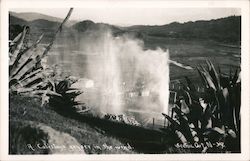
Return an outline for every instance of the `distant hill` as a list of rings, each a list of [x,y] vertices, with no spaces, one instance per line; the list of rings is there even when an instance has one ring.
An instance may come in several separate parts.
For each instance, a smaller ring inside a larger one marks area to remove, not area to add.
[[[19,25],[24,26],[22,25],[27,25],[28,23],[26,20],[19,18],[15,16],[9,15],[9,24],[12,25]]]
[[[9,39],[12,40],[21,32],[22,32],[23,28],[23,26],[28,25],[28,22],[22,19],[18,18],[14,16],[9,15]]]
[[[45,20],[58,22],[62,20],[62,19],[56,17],[50,16],[44,14],[32,12],[21,12],[23,13],[10,12],[9,14],[16,17],[27,21],[31,21],[39,19],[45,19]]]
[[[60,24],[60,22],[51,21],[43,19],[38,19],[30,21],[27,21],[21,18],[14,16],[12,15],[14,14],[9,14],[9,33],[10,39],[13,39],[16,35],[17,37],[18,33],[22,32],[23,28],[23,26],[28,26],[30,27],[31,39],[35,39],[40,35],[43,33],[45,33],[45,39],[51,37],[51,35],[49,34],[53,33]]]
[[[39,29],[43,29],[48,28],[52,30],[54,30],[61,24],[58,22],[56,22],[43,19],[36,19],[38,20],[34,20],[28,23],[29,26],[31,27],[35,27]]]
[[[21,18],[14,16],[10,14],[9,17],[9,25],[18,25],[22,26],[27,25],[31,27],[34,27],[40,30],[41,29],[49,28],[53,30],[60,25],[60,22],[45,20],[47,19],[36,19],[31,21],[27,21]]]
[[[103,31],[109,31],[115,36],[124,35],[124,34],[135,37],[140,38],[144,37],[143,36],[140,31],[136,31],[128,30],[122,27],[117,26],[104,23],[96,23],[90,20],[86,20],[79,22],[72,26],[72,28],[78,32],[82,33],[86,32]]]
[[[93,21],[89,20],[86,20],[79,22],[73,25],[73,26],[71,27],[79,32],[91,31],[98,30],[111,30],[113,32],[119,32],[122,30],[118,27],[113,25],[102,23],[94,23]]]
[[[147,35],[161,37],[185,38],[209,39],[226,42],[239,42],[241,39],[241,16],[231,16],[229,17],[212,20],[204,21],[199,21],[182,23],[174,22],[166,25],[158,26],[145,26],[141,25],[128,27],[125,29],[135,31],[139,31]]]
[[[61,22],[64,20],[61,18],[55,17],[39,13],[31,12],[25,12],[19,13],[13,12],[9,12],[10,15],[20,19],[22,19],[26,21],[32,21],[41,19],[49,21],[57,22]],[[76,23],[78,21],[70,20],[66,23],[66,26],[70,26]]]
[[[169,24],[158,26],[153,26],[139,25],[127,27],[121,27],[113,25],[102,23],[96,23],[90,20],[85,20],[80,22],[74,23],[74,25],[65,27],[64,32],[79,32],[77,33],[92,32],[98,30],[108,30],[112,32],[114,36],[125,34],[136,36],[138,38],[145,38],[149,36],[158,37],[174,38],[195,39],[202,39],[213,40],[228,43],[235,42],[239,43],[241,39],[241,16],[229,16],[231,17],[219,18],[221,19],[207,20],[208,21],[201,20],[193,22],[192,21],[183,23],[174,22]],[[22,26],[23,25],[28,25],[33,29],[34,33],[38,33],[47,32],[47,36],[57,28],[62,19],[50,16],[37,13],[20,13],[10,12],[10,25],[14,25],[18,24]]]

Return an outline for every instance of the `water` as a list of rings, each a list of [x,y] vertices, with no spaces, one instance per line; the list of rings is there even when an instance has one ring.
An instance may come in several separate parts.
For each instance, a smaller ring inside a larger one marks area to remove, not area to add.
[[[101,61],[97,64],[94,62],[97,67],[101,69],[99,72],[90,73],[93,75],[99,75],[100,77],[98,81],[100,82],[99,91],[100,105],[99,103],[100,112],[104,113],[108,113],[119,114],[123,113],[123,109],[121,103],[122,102],[121,97],[121,90],[120,83],[121,85],[120,66],[118,60],[118,54],[117,54],[119,51],[112,40],[112,36],[108,33],[105,33],[102,46],[103,48],[100,53],[100,57],[102,57],[102,61]],[[92,71],[91,67],[88,71]]]
[[[165,51],[159,48],[155,50],[144,50],[144,45],[142,41],[126,36],[114,37],[108,32],[100,32],[95,35],[90,35],[83,37],[79,40],[79,51],[76,55],[76,48],[72,49],[66,48],[70,51],[63,51],[66,53],[71,53],[72,55],[63,56],[70,59],[63,59],[64,61],[70,61],[65,65],[69,69],[69,73],[79,77],[83,77],[94,82],[93,88],[86,88],[86,84],[80,82],[77,86],[85,92],[77,98],[81,101],[85,102],[88,106],[92,107],[93,111],[102,115],[108,113],[134,115],[138,121],[146,123],[155,118],[155,123],[157,123],[157,119],[162,120],[161,112],[168,113],[169,87],[169,54],[168,50]],[[138,111],[137,113],[129,112],[130,111]]]

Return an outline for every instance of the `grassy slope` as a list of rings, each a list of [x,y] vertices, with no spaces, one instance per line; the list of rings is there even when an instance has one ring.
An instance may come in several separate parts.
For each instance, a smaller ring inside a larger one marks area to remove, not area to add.
[[[112,146],[124,146],[120,141],[114,138],[109,136],[105,136],[100,130],[91,128],[90,126],[84,123],[64,117],[58,114],[54,111],[48,108],[40,107],[40,100],[33,98],[29,98],[21,96],[14,96],[10,95],[10,101],[9,99],[10,105],[9,107],[10,121],[18,120],[16,121],[33,121],[37,122],[42,123],[51,127],[58,131],[65,132],[76,138],[80,144],[84,145],[101,146],[105,144]],[[109,154],[109,153],[113,154],[117,153],[121,154],[122,153],[134,153],[133,151],[117,150],[119,149],[106,150],[104,149],[100,150],[96,148],[90,149],[85,151],[90,154],[103,153]]]

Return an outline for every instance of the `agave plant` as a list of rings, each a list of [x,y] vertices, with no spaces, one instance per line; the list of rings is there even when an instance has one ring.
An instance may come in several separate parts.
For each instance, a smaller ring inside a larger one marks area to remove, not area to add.
[[[84,92],[75,88],[71,88],[71,85],[77,81],[78,80],[72,79],[70,78],[72,77],[68,77],[58,82],[55,82],[54,87],[54,91],[60,95],[56,95],[50,96],[49,101],[50,106],[52,106],[56,111],[61,112],[77,112],[82,109],[82,107],[86,108],[85,107],[84,103],[76,101],[76,97]]]
[[[37,41],[30,46],[27,46],[24,42],[26,36],[29,29],[29,28],[25,26],[22,33],[21,33],[10,43],[9,60],[9,82],[10,92],[13,93],[31,93],[37,90],[41,90],[47,87],[49,83],[48,80],[52,73],[46,68],[43,67],[42,62],[42,52],[39,52],[37,47],[38,45],[41,41],[43,37],[43,33],[37,40]]]
[[[219,67],[219,73],[217,73],[213,65],[210,61],[207,61],[207,71],[206,69],[202,67],[198,70],[202,78],[205,78],[204,85],[205,83],[207,87],[205,92],[206,92],[206,99],[208,103],[213,104],[213,112],[214,116],[213,120],[214,126],[218,126],[222,128],[227,128],[231,129],[237,133],[241,132],[239,131],[240,126],[240,106],[241,90],[241,86],[240,73],[238,73],[238,69],[237,68],[232,76],[231,71],[228,76],[222,74]]]
[[[32,96],[38,96],[42,98],[42,105],[51,100],[55,102],[55,98],[62,100],[57,103],[65,103],[63,104],[71,106],[75,105],[74,98],[81,93],[81,92],[76,89],[70,89],[68,83],[64,83],[68,81],[65,80],[57,84],[53,79],[54,73],[52,69],[45,67],[47,66],[43,63],[49,51],[53,44],[56,37],[57,33],[61,31],[64,24],[69,18],[73,10],[72,7],[64,20],[55,32],[53,38],[47,47],[43,51],[38,49],[40,48],[38,46],[41,41],[43,37],[43,34],[38,38],[36,42],[29,46],[26,38],[29,32],[29,27],[27,26],[24,27],[22,32],[15,37],[9,44],[9,83],[10,93],[26,94]],[[62,87],[62,85],[67,85],[67,87]]]
[[[226,145],[219,150],[235,151],[240,152],[240,111],[241,85],[240,74],[237,69],[234,74],[229,73],[229,77],[221,73],[219,68],[219,73],[216,71],[214,66],[210,61],[206,61],[208,67],[200,66],[196,68],[200,76],[204,91],[200,92],[188,77],[185,77],[187,83],[182,88],[178,93],[179,98],[176,103],[172,111],[171,117],[164,114],[171,124],[171,128],[175,130],[182,143],[207,142],[216,143],[221,142]],[[202,149],[204,152],[210,149]]]

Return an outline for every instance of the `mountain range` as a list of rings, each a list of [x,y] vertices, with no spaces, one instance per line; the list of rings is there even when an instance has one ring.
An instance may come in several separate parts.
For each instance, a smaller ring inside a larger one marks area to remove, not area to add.
[[[241,16],[232,16],[223,18],[210,20],[201,20],[193,22],[193,21],[183,23],[175,22],[168,24],[158,26],[138,25],[126,27],[122,27],[108,24],[104,23],[96,23],[90,20],[84,20],[79,22],[75,21],[69,21],[64,28],[64,32],[76,32],[78,33],[91,32],[102,29],[109,30],[115,35],[126,34],[130,34],[134,35],[138,38],[155,37],[173,38],[192,39],[205,39],[218,41],[223,42],[234,42],[238,43],[241,39]],[[38,13],[29,12],[25,13],[21,13],[9,12],[10,38],[14,37],[16,35],[15,30],[21,30],[21,26],[28,25],[31,29],[32,33],[35,35],[46,32],[45,36],[49,37],[52,32],[54,32],[63,20],[64,19],[59,18]]]

